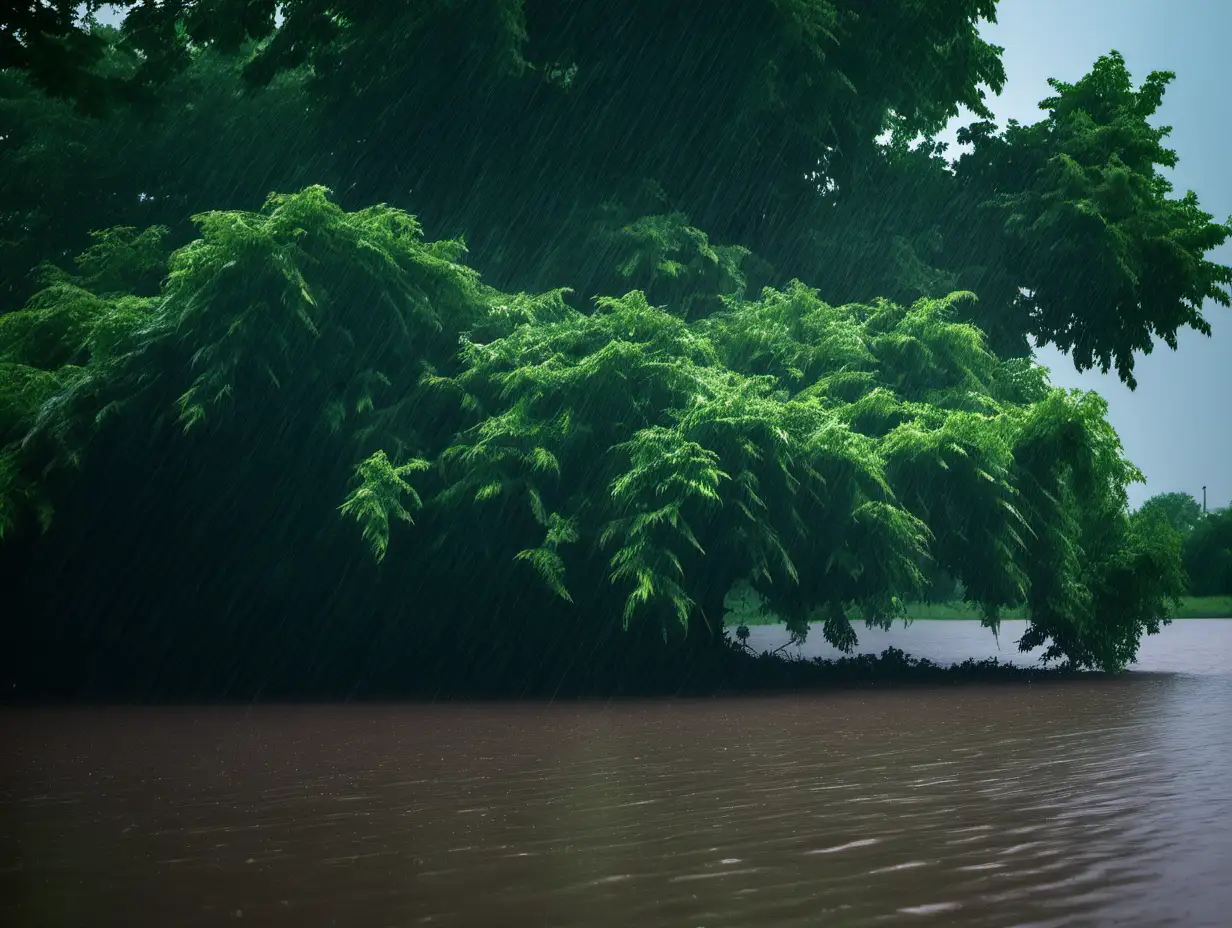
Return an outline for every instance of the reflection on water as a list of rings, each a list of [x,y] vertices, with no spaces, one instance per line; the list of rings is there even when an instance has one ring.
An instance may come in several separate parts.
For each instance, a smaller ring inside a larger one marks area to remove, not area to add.
[[[1181,622],[1149,643],[1141,672],[1113,681],[843,692],[790,697],[594,704],[59,711],[11,713],[2,719],[6,751],[0,758],[0,923],[8,925],[428,925],[774,926],[899,924],[1227,926],[1232,907],[1232,700],[1232,622]],[[919,623],[908,631],[921,646],[966,633],[956,623]],[[972,652],[932,654],[913,644],[908,650],[949,661]]]

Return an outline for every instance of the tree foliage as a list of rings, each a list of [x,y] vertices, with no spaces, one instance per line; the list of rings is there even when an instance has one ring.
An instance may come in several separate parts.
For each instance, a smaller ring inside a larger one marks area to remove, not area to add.
[[[1075,83],[1051,80],[1054,95],[1040,102],[1047,117],[1031,125],[1010,124],[1002,130],[986,119],[959,131],[959,140],[972,148],[950,166],[942,146],[929,143],[911,149],[902,135],[892,140],[867,183],[838,207],[831,227],[817,230],[819,251],[827,256],[837,250],[847,259],[818,281],[843,293],[872,291],[907,299],[964,286],[980,294],[981,303],[969,317],[987,331],[994,348],[1004,354],[1027,354],[1029,343],[1052,344],[1071,355],[1078,369],[1113,370],[1132,388],[1135,355],[1150,353],[1159,341],[1175,349],[1177,332],[1188,326],[1209,335],[1203,302],[1228,306],[1232,270],[1203,256],[1226,241],[1232,228],[1202,210],[1193,191],[1177,199],[1161,169],[1175,167],[1178,155],[1162,144],[1171,129],[1151,124],[1173,74],[1155,71],[1136,89],[1123,57],[1115,52],[1098,59],[1091,72]]]
[[[1025,605],[1032,619],[1024,643],[1084,667],[1123,668],[1183,587],[1176,521],[1127,511],[1125,486],[1137,479],[1095,395],[1057,390],[1029,359],[1032,341],[1057,344],[1082,368],[1115,369],[1132,387],[1135,357],[1187,327],[1209,332],[1203,304],[1226,303],[1232,271],[1205,259],[1231,232],[1159,173],[1177,162],[1154,118],[1171,74],[1157,71],[1137,86],[1115,51],[1074,82],[1055,80],[1038,123],[996,127],[985,99],[1006,81],[999,50],[979,37],[996,0],[751,0],[747,3],[460,0],[126,0],[118,28],[95,22],[100,3],[24,4],[0,16],[0,533],[32,635],[84,635],[105,659],[190,680],[192,659],[232,666],[239,651],[278,655],[277,672],[380,652],[438,684],[443,673],[396,632],[453,655],[476,680],[508,671],[552,690],[564,668],[647,666],[680,648],[716,648],[730,596],[781,616],[798,639],[814,620],[836,646],[855,646],[854,618],[887,624],[908,597],[958,587],[994,627],[1002,608]],[[960,134],[971,150],[951,163],[935,135],[964,107],[977,119]],[[108,630],[136,624],[153,652],[128,656]],[[164,662],[165,641],[194,657]],[[417,217],[447,238],[426,240]]]
[[[1202,507],[1189,493],[1168,492],[1151,496],[1134,514],[1134,521],[1141,523],[1156,522],[1166,526],[1176,533],[1183,550],[1183,563],[1188,591],[1193,596],[1215,596],[1232,594],[1232,515],[1227,508],[1206,514]]]
[[[141,278],[158,232],[102,234],[74,277],[58,278],[0,326],[4,368],[23,388],[5,393],[4,507],[10,522],[52,474],[91,464],[93,446],[165,421],[191,453],[191,469],[243,448],[244,467],[264,476],[242,486],[213,482],[173,492],[177,472],[159,466],[144,477],[189,508],[226,506],[226,494],[267,494],[273,481],[285,499],[330,498],[281,515],[283,538],[339,535],[352,520],[384,569],[418,574],[435,607],[457,618],[542,583],[541,609],[569,615],[599,639],[614,626],[717,637],[728,590],[745,584],[802,636],[811,618],[844,650],[856,644],[853,615],[888,624],[935,566],[958,579],[993,624],[999,609],[1025,601],[1033,620],[1024,644],[1052,642],[1052,654],[1083,666],[1119,668],[1132,658],[1142,631],[1154,631],[1179,583],[1178,547],[1128,519],[1124,487],[1139,476],[1123,455],[1097,395],[1053,389],[1038,366],[990,353],[979,330],[955,320],[974,295],[833,307],[805,284],[710,296],[722,309],[699,318],[688,300],[655,306],[639,291],[599,299],[591,313],[570,307],[563,291],[506,294],[488,287],[462,260],[461,243],[426,241],[413,217],[387,206],[344,211],[320,187],[271,198],[261,212],[214,211],[196,216],[201,237],[170,255],[160,294],[142,298],[111,289],[118,274]]]
[[[1115,52],[1098,60],[1090,73],[1074,84],[1051,79],[1055,95],[1040,102],[1049,118],[1029,127],[1011,125],[1000,139],[992,140],[985,126],[974,126],[964,138],[986,138],[958,170],[974,175],[999,192],[985,203],[1003,226],[1008,242],[1006,264],[1020,290],[1013,304],[1037,340],[1071,353],[1078,368],[1114,369],[1133,387],[1133,354],[1151,352],[1157,338],[1175,349],[1177,330],[1187,326],[1209,335],[1210,329],[1202,314],[1204,300],[1230,306],[1227,287],[1232,281],[1232,270],[1200,257],[1229,238],[1229,225],[1213,223],[1192,192],[1178,199],[1171,198],[1172,185],[1157,169],[1175,167],[1178,156],[1161,143],[1171,129],[1150,125],[1173,73],[1154,72],[1135,90],[1123,57]]]
[[[128,10],[120,30],[93,25],[61,3],[54,27],[10,22],[13,67],[0,71],[5,172],[12,274],[34,261],[76,253],[88,230],[118,224],[175,226],[177,245],[192,235],[182,218],[205,209],[242,208],[275,189],[330,183],[348,207],[386,201],[413,210],[436,228],[467,239],[475,263],[496,287],[542,291],[569,281],[579,309],[595,294],[618,292],[629,274],[657,301],[654,287],[733,270],[697,234],[767,259],[757,275],[778,286],[803,278],[838,302],[939,297],[960,288],[980,294],[968,314],[999,354],[1029,354],[1031,338],[1069,351],[1079,368],[1115,369],[1132,386],[1134,358],[1188,326],[1207,332],[1202,301],[1226,302],[1230,271],[1204,257],[1229,235],[1189,194],[1176,198],[1161,171],[1177,162],[1152,121],[1172,74],[1155,72],[1135,88],[1122,56],[1111,52],[1078,81],[1054,80],[1040,122],[997,129],[984,97],[1005,85],[999,49],[979,38],[979,24],[996,19],[994,0],[868,4],[845,0],[763,0],[738,4],[516,0],[379,4],[314,0],[141,0],[117,5]],[[979,120],[961,135],[974,149],[951,165],[931,139],[962,106]],[[28,281],[7,281],[16,306],[29,294]],[[622,245],[642,259],[611,260]]]
[[[1145,501],[1136,512],[1137,518],[1160,518],[1183,538],[1188,536],[1202,519],[1203,514],[1202,507],[1192,495],[1182,492],[1167,492],[1154,495]]]
[[[1232,509],[1224,508],[1210,513],[1199,520],[1184,541],[1184,566],[1188,575],[1190,592],[1197,596],[1232,595]]]

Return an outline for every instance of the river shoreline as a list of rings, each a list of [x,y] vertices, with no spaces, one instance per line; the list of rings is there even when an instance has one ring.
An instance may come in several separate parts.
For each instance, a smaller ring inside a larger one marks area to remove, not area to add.
[[[1091,681],[1115,679],[1124,675],[1038,664],[1017,664],[996,658],[969,658],[960,662],[944,663],[914,656],[891,646],[878,653],[833,657],[808,657],[780,648],[757,650],[732,643],[724,650],[701,656],[675,673],[633,684],[593,685],[563,683],[555,692],[537,690],[520,692],[484,691],[470,688],[433,692],[374,690],[358,692],[340,700],[313,693],[272,693],[256,701],[248,698],[129,698],[100,694],[95,698],[50,698],[7,692],[0,704],[4,709],[96,707],[280,705],[430,703],[578,701],[680,698],[720,698],[753,695],[815,694],[866,689],[882,690],[964,685],[1016,685],[1073,680]]]
[[[923,602],[909,603],[906,607],[906,619],[910,621],[978,621],[982,618],[976,605],[962,601],[946,601],[933,603]],[[1175,619],[1221,619],[1232,618],[1232,596],[1217,596],[1199,597],[1182,597],[1182,604],[1170,618]],[[1028,618],[1025,608],[1004,609],[1001,620],[1024,620]],[[780,620],[771,613],[744,622],[750,626],[779,624]]]
[[[1141,665],[1117,678],[1092,673],[1055,685],[869,687],[714,699],[521,700],[495,703],[116,707],[1,713],[4,830],[0,828],[0,923],[48,928],[71,924],[216,926],[225,922],[291,928],[345,924],[556,925],[739,928],[796,928],[835,920],[855,928],[905,923],[934,912],[946,925],[1051,924],[1223,927],[1229,902],[1226,875],[1232,832],[1211,825],[1232,818],[1231,623],[1179,623],[1144,641]],[[941,660],[990,653],[992,635],[969,623],[926,623],[906,632],[912,649]]]

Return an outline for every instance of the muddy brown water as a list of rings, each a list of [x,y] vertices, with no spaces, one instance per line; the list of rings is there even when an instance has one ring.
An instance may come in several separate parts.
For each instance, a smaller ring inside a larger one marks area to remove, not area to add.
[[[852,691],[796,696],[612,703],[60,710],[8,712],[0,720],[0,924],[7,926],[687,926],[1032,925],[1231,926],[1232,897],[1232,621],[1183,621],[1146,643],[1138,670],[1120,679],[1039,684]],[[995,653],[992,635],[969,623],[917,623],[890,642],[940,660]],[[780,629],[754,629],[758,644],[782,643]]]

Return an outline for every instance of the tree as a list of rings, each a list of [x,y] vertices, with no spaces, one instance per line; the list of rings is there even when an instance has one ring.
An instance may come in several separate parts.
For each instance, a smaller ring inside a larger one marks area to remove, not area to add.
[[[1187,577],[1187,591],[1194,596],[1232,595],[1232,516],[1226,508],[1207,514],[1203,513],[1201,506],[1191,495],[1180,492],[1169,492],[1156,495],[1145,501],[1134,515],[1135,521],[1142,523],[1153,521],[1164,524],[1178,535],[1178,543],[1183,546],[1183,564]]]
[[[1225,508],[1212,512],[1199,520],[1185,540],[1184,549],[1184,565],[1189,577],[1189,591],[1192,595],[1201,596],[1232,595],[1232,509]]]
[[[1132,388],[1135,354],[1152,352],[1158,340],[1175,349],[1177,332],[1185,326],[1210,334],[1203,312],[1204,300],[1228,307],[1232,270],[1202,257],[1227,240],[1232,228],[1200,209],[1195,193],[1171,198],[1172,185],[1159,171],[1176,165],[1178,155],[1161,144],[1171,130],[1150,125],[1173,74],[1155,71],[1136,89],[1122,56],[1114,52],[1099,59],[1090,73],[1075,83],[1051,80],[1055,95],[1040,102],[1048,117],[1028,127],[1012,121],[1003,131],[985,120],[959,131],[959,140],[973,145],[952,167],[944,160],[944,147],[927,143],[912,150],[902,134],[887,147],[870,183],[835,209],[832,228],[820,231],[821,254],[842,253],[843,260],[818,280],[844,294],[870,290],[903,298],[932,295],[961,285],[981,295],[969,318],[988,333],[992,346],[1002,354],[1025,355],[1033,342],[1053,345],[1070,354],[1079,369],[1114,370]]]
[[[997,129],[983,98],[1005,84],[999,49],[979,39],[978,25],[996,17],[993,0],[869,5],[848,0],[760,0],[720,8],[702,2],[491,0],[397,4],[303,0],[274,6],[273,0],[182,0],[131,3],[121,31],[90,27],[65,8],[56,29],[91,43],[72,82],[53,82],[35,64],[51,48],[30,37],[7,77],[33,93],[44,87],[76,100],[88,88],[107,87],[112,109],[94,120],[113,128],[85,145],[94,162],[73,164],[14,182],[33,202],[25,210],[65,259],[85,244],[85,231],[118,223],[134,226],[257,201],[267,190],[333,183],[344,206],[386,202],[412,209],[433,227],[464,238],[487,280],[504,289],[544,290],[569,280],[579,309],[595,294],[619,291],[621,266],[609,259],[615,237],[666,216],[766,260],[763,276],[778,287],[804,278],[837,302],[888,297],[904,303],[965,288],[981,297],[964,308],[998,353],[1028,355],[1032,338],[1070,351],[1078,367],[1114,368],[1133,386],[1133,358],[1187,326],[1207,332],[1202,301],[1226,302],[1230,270],[1204,258],[1229,235],[1190,195],[1174,199],[1160,169],[1177,161],[1162,144],[1168,130],[1149,125],[1172,74],[1154,72],[1136,89],[1122,57],[1111,52],[1078,82],[1055,81],[1040,123]],[[951,167],[931,138],[964,105],[980,119],[962,135],[974,148]],[[64,116],[11,152],[45,153],[87,129]],[[59,189],[100,205],[58,232],[65,205],[47,201]],[[46,236],[20,254],[46,257],[54,246]],[[151,122],[167,135],[144,148]]]
[[[624,628],[676,641],[720,643],[725,592],[743,581],[801,638],[815,617],[829,640],[845,650],[855,645],[854,613],[886,625],[920,589],[931,564],[958,578],[994,624],[998,608],[1026,600],[1033,616],[1027,643],[1048,637],[1056,655],[1085,666],[1123,667],[1144,631],[1155,630],[1175,581],[1168,552],[1134,530],[1126,515],[1125,486],[1135,478],[1095,396],[1052,389],[1041,368],[988,353],[980,332],[954,318],[969,297],[833,307],[803,284],[722,298],[723,310],[694,320],[684,305],[652,306],[640,291],[601,299],[591,314],[570,308],[560,291],[506,295],[487,286],[463,263],[460,243],[426,241],[412,217],[386,206],[347,212],[311,188],[272,198],[261,213],[217,212],[197,216],[201,237],[172,255],[161,293],[147,298],[110,289],[119,275],[140,271],[156,239],[120,233],[102,238],[73,278],[57,278],[24,309],[0,319],[0,353],[7,376],[30,387],[7,392],[4,507],[11,535],[58,508],[37,574],[84,572],[97,578],[59,593],[65,613],[103,581],[129,612],[179,615],[189,631],[254,608],[315,625],[337,598],[387,617],[397,601],[419,603],[409,624],[459,651],[459,634],[538,666],[534,650],[557,636],[591,650]],[[145,514],[138,532],[167,535],[158,548],[113,542],[81,564],[73,533],[85,525],[123,526],[125,511]],[[230,586],[205,591],[193,580],[204,564],[219,564],[254,586],[242,608]],[[318,567],[294,586],[262,579],[285,573],[287,560]],[[381,573],[356,565],[360,534]],[[368,588],[339,580],[359,570]],[[148,588],[151,568],[170,585]],[[340,520],[359,524],[354,542]]]
[[[660,680],[721,645],[725,595],[744,584],[799,637],[814,619],[838,647],[856,644],[853,615],[886,624],[937,578],[953,578],[994,627],[1002,607],[1026,603],[1032,622],[1024,642],[1079,665],[1121,669],[1182,588],[1176,535],[1129,513],[1124,488],[1137,478],[1096,396],[1056,390],[1027,356],[1029,338],[1056,342],[1082,366],[1114,367],[1132,384],[1133,356],[1188,325],[1202,329],[1201,300],[1224,300],[1230,271],[1204,259],[1229,234],[1189,197],[1174,199],[1157,169],[1176,160],[1149,123],[1170,76],[1154,73],[1137,89],[1115,53],[1075,84],[1056,82],[1041,123],[997,129],[983,99],[1004,84],[999,50],[978,37],[993,1],[758,0],[740,4],[515,0],[373,4],[356,0],[140,0],[116,30],[92,25],[76,7],[1,21],[0,165],[6,306],[0,322],[0,529],[24,636],[22,679],[108,674],[157,687],[202,685],[230,666],[237,689],[338,680],[373,663],[429,692],[455,679],[516,691],[554,691],[564,676],[611,684],[633,667]],[[951,165],[932,138],[965,105],[981,120],[964,133],[974,150]],[[127,622],[166,652],[129,654],[118,642]],[[58,637],[84,642],[73,662],[48,659]],[[88,630],[71,617],[108,616]]]
[[[1135,352],[1150,353],[1157,338],[1175,349],[1177,330],[1187,326],[1210,335],[1202,311],[1205,300],[1229,307],[1228,285],[1232,282],[1232,269],[1201,259],[1201,255],[1226,241],[1232,227],[1212,222],[1191,191],[1178,200],[1168,197],[1173,187],[1157,170],[1177,164],[1177,154],[1161,144],[1171,129],[1149,125],[1174,74],[1153,71],[1136,91],[1122,56],[1115,52],[1099,59],[1090,73],[1074,84],[1050,80],[1056,95],[1040,102],[1050,118],[1030,127],[1012,125],[996,140],[979,124],[962,136],[977,143],[958,169],[997,193],[985,201],[1005,233],[1004,267],[1018,288],[1012,302],[1028,334],[1071,353],[1078,368],[1116,369],[1126,383],[1134,387],[1133,360]]]
[[[1183,538],[1188,536],[1198,524],[1203,516],[1201,505],[1189,494],[1181,492],[1168,492],[1154,495],[1144,502],[1137,512],[1138,516],[1144,518],[1160,518]]]

